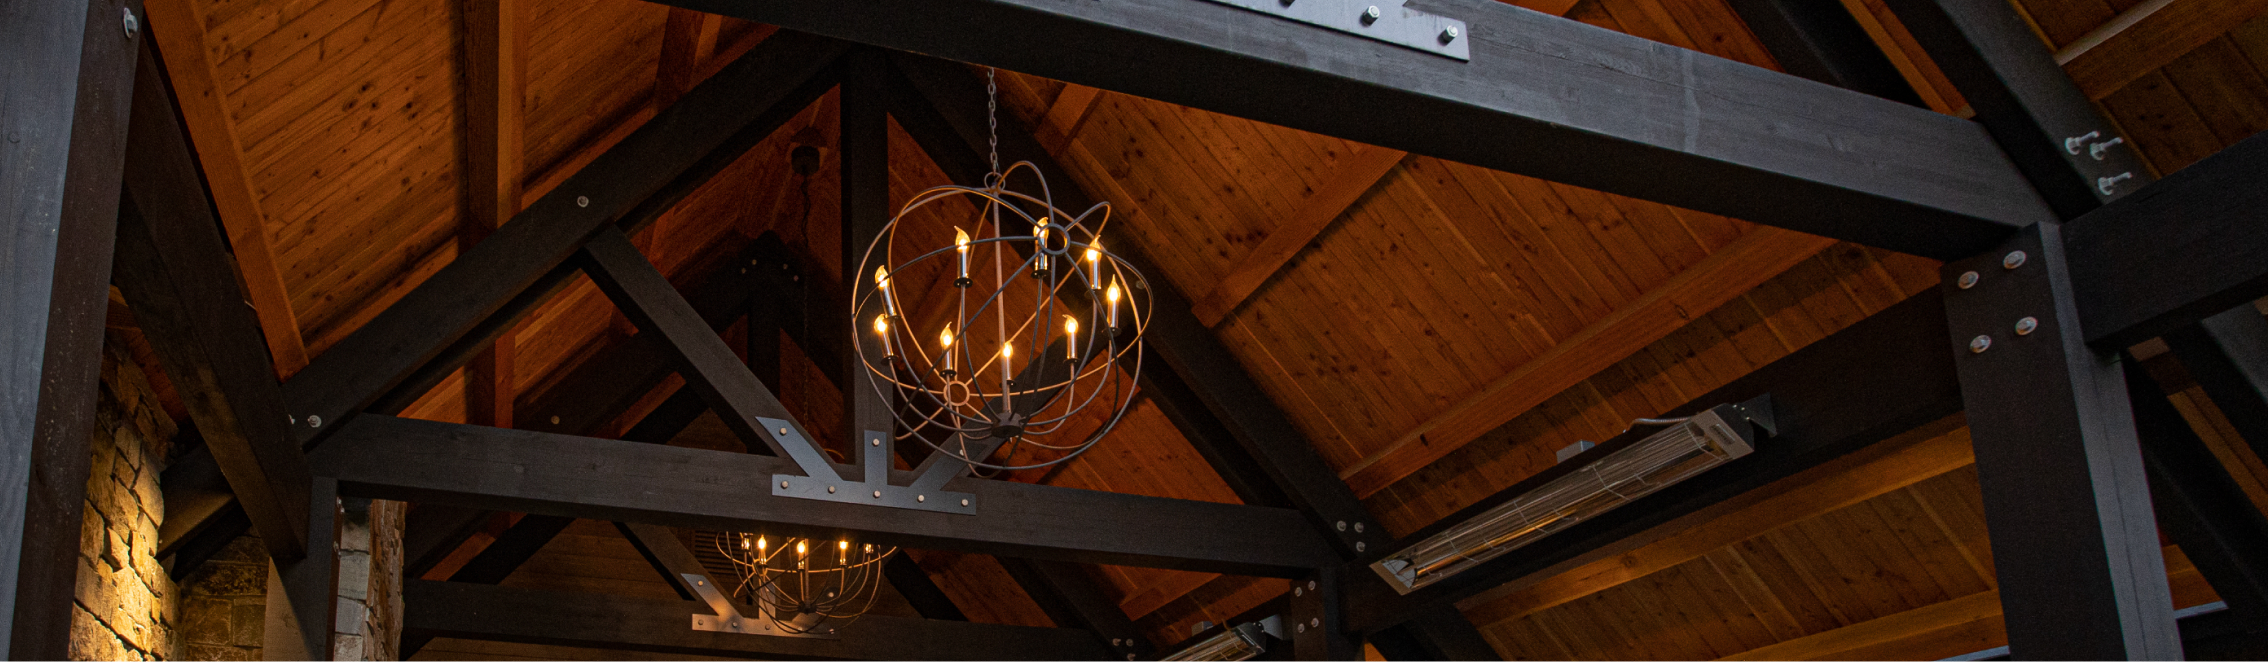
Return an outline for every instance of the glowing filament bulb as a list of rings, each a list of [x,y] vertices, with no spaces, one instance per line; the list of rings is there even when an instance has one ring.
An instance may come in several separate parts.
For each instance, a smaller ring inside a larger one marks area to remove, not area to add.
[[[894,358],[894,351],[889,332],[888,317],[878,314],[874,319],[874,329],[883,347],[885,359]]]
[[[1076,337],[1079,327],[1078,319],[1066,314],[1063,319],[1066,338],[1067,359],[1077,359],[1077,348]]]
[[[1114,333],[1118,327],[1118,303],[1122,296],[1120,284],[1115,278],[1106,291],[1106,299],[1108,307],[1108,326]]]
[[[1036,222],[1034,235],[1036,242],[1034,260],[1034,268],[1035,276],[1041,275],[1048,271],[1052,259],[1047,252],[1048,244],[1048,230],[1047,226],[1048,219],[1043,218]]]
[[[847,552],[849,544],[846,539],[845,541],[838,541],[838,564],[847,565]]]
[[[739,541],[741,549],[746,550],[750,548],[750,540],[746,535],[741,536]]]
[[[885,303],[886,314],[893,316],[898,316],[898,309],[895,303],[894,294],[889,286],[889,279],[886,267],[877,266],[874,276],[878,290],[882,293]]]
[[[1100,276],[1100,264],[1099,259],[1102,253],[1102,249],[1098,236],[1088,247],[1084,253],[1084,257],[1088,264],[1090,289],[1098,289],[1102,287]]]
[[[943,354],[944,362],[942,372],[949,377],[955,370],[954,362],[955,358],[954,353],[951,349],[954,339],[954,334],[949,322],[943,329],[940,334],[941,354]]]
[[[956,284],[961,286],[966,287],[969,280],[969,257],[970,239],[966,232],[956,226],[955,248],[958,260],[958,268]]]
[[[768,542],[763,536],[758,536],[756,544],[757,552],[756,559],[759,566],[764,565],[768,560],[767,550]]]
[[[1001,374],[1004,386],[1004,391],[1008,390],[1005,385],[1011,383],[1012,379],[1011,361],[1013,352],[1013,347],[1012,342],[1004,342],[1001,347]]]
[[[804,557],[807,553],[807,542],[799,539],[796,544],[796,551],[799,558]]]

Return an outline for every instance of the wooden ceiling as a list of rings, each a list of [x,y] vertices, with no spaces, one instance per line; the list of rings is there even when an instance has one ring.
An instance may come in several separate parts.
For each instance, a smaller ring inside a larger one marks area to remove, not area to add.
[[[1393,535],[1411,532],[1549,466],[1561,446],[1605,438],[1937,284],[1935,262],[1706,214],[1002,71],[1002,120],[1030,127],[1087,191],[1121,209],[1114,234],[1153,258],[1250,374]],[[770,34],[769,28],[627,0],[521,2],[509,25],[525,90],[509,127],[467,104],[467,20],[481,0],[149,0],[149,18],[280,371],[296,371],[455,257],[483,196],[532,201],[651,117],[659,105]],[[1669,539],[1477,597],[1459,605],[1506,658],[1943,657],[2001,645],[1997,601],[1966,430],[1956,417],[1760,491]],[[2019,4],[2071,73],[2160,173],[2173,172],[2268,125],[2268,1],[2022,0]],[[767,231],[811,260],[821,283],[841,283],[835,101],[829,94],[634,238],[643,253],[672,278],[688,278]],[[1154,406],[1140,399],[1114,437],[1060,471],[1018,475],[1062,486],[1228,502],[1238,499]],[[540,397],[584,358],[635,331],[589,281],[579,279],[508,334],[515,351],[501,385],[521,403]],[[1181,640],[1198,621],[1220,622],[1285,592],[1285,581],[1139,568],[1092,567],[1095,578],[1161,646]],[[1725,0],[1583,0],[1516,3],[1618,31],[1759,66],[1777,66]],[[513,580],[638,596],[665,589],[623,575],[645,571],[608,527],[584,525],[555,542]],[[919,562],[973,620],[1048,625],[991,558],[923,552]],[[1933,110],[1961,115],[1965,104],[1878,0],[1843,0]],[[833,430],[841,402],[825,375],[785,341],[782,397],[815,430]],[[2258,504],[2268,508],[2268,470],[2226,432],[2209,402],[2187,390],[2176,397]],[[521,151],[503,194],[468,169],[477,131],[514,133]],[[947,180],[911,140],[893,130],[893,200]],[[405,415],[465,421],[467,382],[496,376],[454,375]],[[2168,550],[2178,607],[2214,599],[2176,550]],[[435,644],[425,655],[557,657],[560,651]],[[791,173],[787,153],[799,144],[819,148],[823,167],[807,179]],[[613,431],[661,401],[681,382],[673,379]]]

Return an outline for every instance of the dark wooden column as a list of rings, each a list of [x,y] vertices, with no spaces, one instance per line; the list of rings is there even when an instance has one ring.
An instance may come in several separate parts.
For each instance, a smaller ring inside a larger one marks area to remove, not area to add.
[[[306,516],[306,540],[311,552],[298,560],[277,560],[274,565],[275,576],[270,587],[280,584],[282,591],[269,593],[267,608],[271,614],[282,613],[268,619],[271,629],[280,623],[287,632],[268,632],[266,639],[268,647],[267,656],[272,659],[333,660],[332,633],[336,613],[338,578],[337,551],[341,504],[337,479],[319,477],[312,480]],[[302,650],[275,650],[280,646],[287,647],[297,643]]]
[[[84,488],[89,458],[85,445],[94,420],[104,311],[121,177],[121,165],[142,20],[140,2],[27,0],[9,2],[0,23],[0,190],[0,353],[0,475],[0,636],[15,659],[63,659],[67,654]]]
[[[1942,270],[1948,319],[1965,410],[1974,437],[1979,479],[2012,652],[2023,659],[2179,659],[2181,654],[2150,496],[2120,361],[2087,348],[2078,326],[2059,224],[2038,224],[2020,233],[1999,251],[1947,264]]]
[[[2148,374],[2138,368],[2127,370],[2127,383],[2160,523],[2168,537],[2188,556],[2242,626],[2256,636],[2268,634],[2268,553],[2268,518],[2263,515]]]
[[[890,220],[888,141],[888,64],[883,53],[866,47],[845,55],[840,104],[842,263],[844,302],[820,308],[832,319],[814,320],[824,327],[850,334],[838,347],[859,347],[867,357],[883,356],[880,338],[871,331],[874,317],[887,313],[881,297],[866,297],[864,306],[856,304],[875,287],[872,264],[862,271],[859,267],[868,247]],[[856,440],[872,432],[895,434],[890,401],[879,393],[856,352],[843,353],[840,384],[846,412],[844,439]],[[847,313],[848,319],[833,316]]]
[[[2240,306],[2168,334],[2164,338],[2175,355],[2250,446],[2256,456],[2268,459],[2268,319],[2250,304]]]

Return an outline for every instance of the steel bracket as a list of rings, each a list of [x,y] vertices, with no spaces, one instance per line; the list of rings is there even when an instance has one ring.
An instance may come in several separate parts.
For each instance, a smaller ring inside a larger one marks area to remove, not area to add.
[[[1214,2],[1346,33],[1462,61],[1470,61],[1470,34],[1464,21],[1424,13],[1402,6],[1403,0],[1209,0]]]
[[[697,594],[715,613],[710,615],[698,614],[691,615],[692,629],[699,631],[822,639],[838,639],[838,635],[831,631],[824,633],[804,633],[787,631],[779,628],[768,618],[751,618],[742,616],[738,611],[705,576],[683,572],[679,575],[685,586],[692,588]]]
[[[778,496],[975,516],[977,510],[976,497],[970,493],[943,490],[945,483],[961,473],[966,466],[958,461],[928,461],[910,485],[894,485],[889,480],[893,442],[889,434],[870,430],[865,432],[862,445],[864,474],[862,481],[842,480],[831,466],[803,467],[808,475],[774,474],[771,480],[771,493]],[[790,448],[815,448],[791,422],[778,419],[758,418],[782,446]]]

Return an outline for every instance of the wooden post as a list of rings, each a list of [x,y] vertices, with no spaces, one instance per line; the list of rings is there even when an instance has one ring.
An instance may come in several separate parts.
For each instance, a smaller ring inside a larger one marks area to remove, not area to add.
[[[866,297],[875,286],[872,265],[860,272],[859,268],[867,249],[890,220],[888,144],[888,64],[880,50],[860,49],[845,56],[845,71],[841,88],[840,118],[843,294],[849,297],[845,302],[819,308],[825,315],[849,314],[849,320],[841,318],[815,320],[824,328],[848,328],[849,338],[842,346],[858,346],[868,359],[879,362],[884,353],[880,337],[871,331],[873,318],[887,313],[881,296]],[[844,400],[846,426],[844,440],[861,440],[871,433],[896,434],[890,399],[879,393],[858,352],[845,352],[839,380]],[[892,319],[893,327],[907,322]]]
[[[2179,659],[2181,652],[2148,485],[2124,382],[2122,362],[2089,349],[2077,321],[2059,224],[2044,223],[2025,230],[1997,251],[1944,265],[1942,286],[1962,398],[1974,439],[1980,486],[2012,652],[2023,659]]]
[[[107,291],[129,105],[143,18],[138,1],[10,1],[0,22],[0,148],[0,353],[0,479],[0,636],[15,659],[67,658],[83,496],[89,458],[85,446],[94,418]]]

